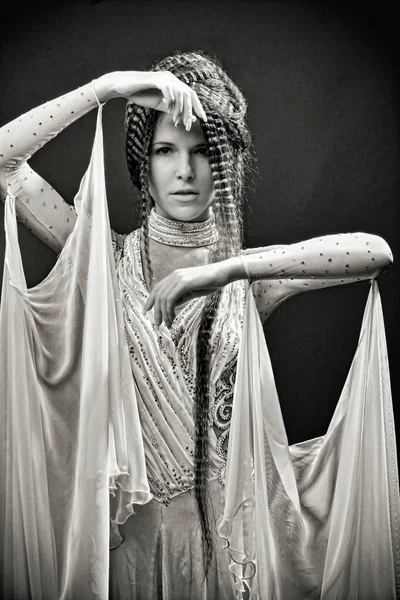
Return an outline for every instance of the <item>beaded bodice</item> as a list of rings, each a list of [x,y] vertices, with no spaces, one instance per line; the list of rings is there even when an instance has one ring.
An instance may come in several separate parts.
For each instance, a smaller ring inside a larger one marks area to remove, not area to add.
[[[182,306],[170,329],[163,323],[157,328],[154,323],[152,311],[142,314],[148,295],[142,267],[139,230],[135,230],[115,245],[117,275],[125,319],[125,328],[138,400],[149,483],[155,498],[167,504],[171,498],[194,487],[193,455],[194,451],[194,429],[193,410],[196,378],[196,343],[202,309],[205,298],[195,298]],[[212,369],[210,380],[212,402],[210,408],[210,479],[218,478],[223,483],[236,361],[243,318],[247,281],[238,281],[224,288],[219,309],[215,318],[213,332],[211,339]]]

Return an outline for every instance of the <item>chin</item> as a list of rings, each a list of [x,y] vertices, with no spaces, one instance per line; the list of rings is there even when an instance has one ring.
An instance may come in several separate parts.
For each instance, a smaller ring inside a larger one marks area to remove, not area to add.
[[[209,216],[209,210],[210,206],[197,207],[192,205],[193,206],[188,206],[170,207],[167,211],[164,207],[161,214],[164,214],[167,218],[178,221],[193,222],[206,220]]]

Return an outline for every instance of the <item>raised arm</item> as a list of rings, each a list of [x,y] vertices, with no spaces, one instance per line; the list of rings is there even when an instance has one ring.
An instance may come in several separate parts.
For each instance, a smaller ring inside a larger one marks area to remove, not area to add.
[[[16,199],[16,208],[18,219],[57,253],[61,250],[75,223],[76,215],[74,207],[66,202],[53,187],[31,168],[27,162],[32,155],[69,125],[97,106],[97,102],[92,82],[33,109],[17,118],[0,129],[0,187],[3,200],[9,189]]]
[[[120,71],[106,74],[87,84],[33,109],[17,118],[0,129],[0,187],[3,200],[6,196],[8,188],[16,198],[16,207],[18,218],[49,246],[57,252],[61,250],[76,221],[75,209],[62,198],[54,188],[29,166],[28,161],[33,154],[72,123],[97,106],[97,99],[101,102],[105,102],[112,98],[121,97],[128,98],[143,106],[166,112],[171,108],[175,119],[179,117],[186,121],[192,122],[194,111],[202,119],[205,115],[196,93],[188,86],[180,81],[173,75],[167,72]]]

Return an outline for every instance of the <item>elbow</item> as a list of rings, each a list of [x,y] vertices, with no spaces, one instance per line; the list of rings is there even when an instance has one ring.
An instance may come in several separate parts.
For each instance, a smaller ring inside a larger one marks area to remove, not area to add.
[[[363,234],[367,235],[368,239],[367,243],[369,246],[369,251],[371,254],[371,258],[374,262],[376,267],[379,271],[386,270],[393,264],[393,254],[391,249],[389,245],[384,238],[377,235],[371,234]]]
[[[393,254],[391,249],[389,245],[386,240],[379,236],[374,236],[376,237],[377,251],[376,249],[377,257],[383,268],[387,268],[392,265],[393,261]]]

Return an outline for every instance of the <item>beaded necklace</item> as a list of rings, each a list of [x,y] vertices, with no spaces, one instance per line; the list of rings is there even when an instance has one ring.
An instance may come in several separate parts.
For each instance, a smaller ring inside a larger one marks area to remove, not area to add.
[[[199,222],[191,222],[177,221],[158,215],[153,207],[149,215],[148,224],[148,234],[150,238],[160,243],[173,246],[188,247],[198,247],[210,245],[218,241],[218,233],[213,213],[211,208],[211,215],[207,220]]]

